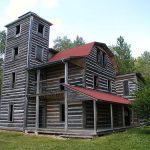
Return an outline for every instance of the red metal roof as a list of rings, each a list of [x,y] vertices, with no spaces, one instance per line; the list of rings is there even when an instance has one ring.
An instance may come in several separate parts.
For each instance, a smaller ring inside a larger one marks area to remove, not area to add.
[[[98,91],[87,89],[75,86],[70,86],[72,85],[65,84],[65,86],[69,87],[69,88],[82,93],[95,99],[102,101],[114,103],[125,104],[130,104],[130,101],[129,100],[119,96],[111,94]]]
[[[91,51],[93,46],[94,46],[95,42],[91,42],[93,43],[90,43],[76,47],[62,51],[56,54],[51,58],[47,61],[51,62],[58,61],[58,60],[65,59],[72,57],[81,57],[89,55],[90,51]]]

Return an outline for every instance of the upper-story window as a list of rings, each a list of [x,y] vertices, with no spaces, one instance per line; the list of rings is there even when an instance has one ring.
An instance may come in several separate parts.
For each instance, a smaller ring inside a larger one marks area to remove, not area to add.
[[[21,31],[21,27],[22,26],[18,25],[16,27],[16,36],[19,36]]]
[[[128,80],[125,80],[123,83],[123,85],[124,95],[127,96],[129,95],[129,84]]]
[[[16,75],[14,71],[12,74],[12,80],[11,87],[14,88],[15,86],[16,79]]]
[[[107,58],[106,53],[98,49],[97,50],[97,63],[101,65],[103,67],[105,67],[107,63]]]
[[[108,80],[108,91],[111,92],[112,90],[112,84],[111,80]]]
[[[18,51],[19,51],[18,47],[15,47],[13,50],[13,60],[16,60],[18,57]]]
[[[36,51],[36,59],[40,61],[42,61],[43,55],[43,48],[39,46],[37,46]]]
[[[44,30],[44,25],[40,24],[38,24],[38,34],[42,36],[43,36]]]
[[[97,75],[94,75],[93,78],[93,87],[94,89],[98,88],[99,84],[99,80]]]

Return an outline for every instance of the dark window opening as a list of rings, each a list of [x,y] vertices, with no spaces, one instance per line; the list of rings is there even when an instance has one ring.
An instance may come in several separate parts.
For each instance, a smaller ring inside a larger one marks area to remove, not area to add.
[[[98,49],[97,52],[97,63],[101,65],[103,67],[105,67],[107,63],[107,60],[106,53],[105,53],[102,51]]]
[[[16,47],[15,49],[14,47],[13,58],[14,60],[18,58],[18,47]]]
[[[98,76],[94,75],[93,80],[93,87],[94,89],[98,88],[99,83]]]
[[[64,85],[62,84],[66,81],[65,80],[64,78],[60,78],[60,90],[64,90]]]
[[[65,105],[64,104],[60,104],[60,121],[63,122],[65,121]]]
[[[44,29],[44,25],[40,24],[38,26],[38,33],[41,35],[43,35]]]
[[[43,48],[39,46],[37,46],[36,53],[36,59],[40,61],[42,61]]]
[[[12,88],[16,87],[15,86],[16,76],[14,72],[12,74]]]
[[[111,92],[112,90],[112,86],[111,88],[112,85],[110,80],[108,80],[108,91]]]
[[[8,116],[8,121],[11,122],[13,121],[13,111],[14,107],[13,104],[11,104],[9,105]]]
[[[20,25],[17,25],[16,28],[16,35],[19,35],[20,33]]]
[[[129,94],[129,85],[128,80],[127,80],[123,82],[124,94],[124,95],[128,96]]]

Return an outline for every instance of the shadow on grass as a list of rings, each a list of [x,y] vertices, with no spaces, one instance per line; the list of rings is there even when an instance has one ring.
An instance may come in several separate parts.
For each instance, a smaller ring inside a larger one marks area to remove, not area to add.
[[[133,128],[130,130],[129,131],[130,134],[145,134],[146,136],[146,134],[150,135],[150,126],[147,126],[145,127]]]

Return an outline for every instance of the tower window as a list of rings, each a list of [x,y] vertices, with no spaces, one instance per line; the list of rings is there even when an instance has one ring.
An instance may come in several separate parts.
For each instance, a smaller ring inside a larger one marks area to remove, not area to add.
[[[60,78],[60,82],[59,80],[60,84],[60,90],[64,90],[64,85],[62,85],[65,81],[65,79],[64,78]]]
[[[13,122],[13,118],[14,106],[13,104],[9,104],[8,113],[8,120],[9,122]]]
[[[129,95],[129,84],[128,80],[127,80],[123,82],[123,85],[124,95],[127,96]]]
[[[108,91],[111,92],[112,90],[112,84],[110,80],[108,80]]]
[[[65,105],[64,104],[60,104],[60,121],[63,122],[65,121]]]
[[[40,24],[38,24],[38,34],[43,36],[44,30],[44,25]]]
[[[14,88],[15,87],[16,75],[14,71],[12,74],[12,88]]]
[[[93,78],[93,87],[94,89],[98,88],[99,83],[98,76],[94,75]]]
[[[13,60],[17,59],[18,57],[18,47],[15,47],[13,50]]]
[[[42,61],[43,48],[39,46],[37,46],[36,51],[36,58],[37,60]]]
[[[16,35],[19,35],[20,33],[20,25],[17,25],[16,28]]]

